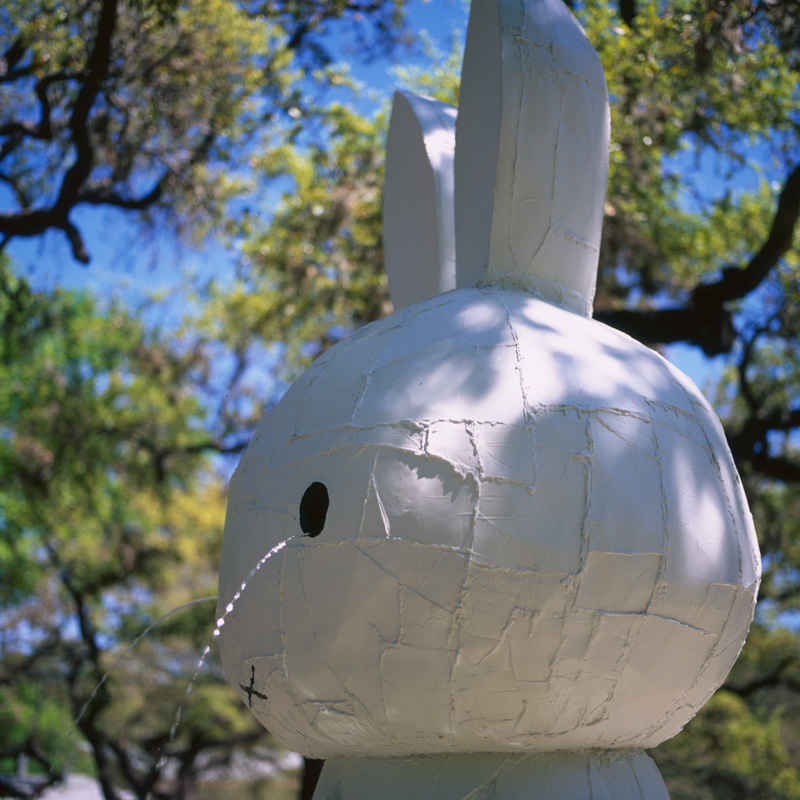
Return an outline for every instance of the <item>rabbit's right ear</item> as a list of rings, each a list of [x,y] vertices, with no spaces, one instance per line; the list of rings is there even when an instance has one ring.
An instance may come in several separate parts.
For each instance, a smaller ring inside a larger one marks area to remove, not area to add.
[[[582,29],[562,0],[472,0],[461,82],[455,162],[455,204],[458,262],[458,288],[482,284],[523,289],[558,305],[591,317],[599,252],[609,157],[609,104],[602,65]]]
[[[456,284],[453,160],[454,160],[456,109],[432,99],[401,92],[395,92],[387,145],[383,216],[383,244],[390,294],[395,310],[455,288]]]

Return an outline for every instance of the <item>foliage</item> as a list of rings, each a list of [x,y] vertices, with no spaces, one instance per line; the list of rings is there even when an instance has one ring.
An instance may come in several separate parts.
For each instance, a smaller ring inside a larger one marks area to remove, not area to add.
[[[743,699],[722,688],[712,698],[696,718],[689,723],[685,734],[677,737],[659,748],[658,760],[673,797],[698,798],[745,798],[753,796],[791,798],[800,797],[800,776],[788,754],[780,732],[781,713],[761,714],[751,709]]]
[[[47,784],[57,780],[66,766],[94,772],[108,800],[127,790],[139,797],[194,797],[198,774],[268,736],[240,709],[211,653],[198,671],[198,659],[212,632],[217,560],[225,500],[221,477],[207,455],[240,451],[258,411],[247,377],[253,347],[241,351],[221,333],[211,342],[204,326],[160,331],[146,308],[128,309],[118,302],[101,303],[85,293],[34,290],[0,255],[0,587],[3,633],[0,637],[0,772],[14,773],[14,762],[24,754]],[[11,210],[0,213],[0,251],[15,237],[38,236],[51,228],[64,232],[78,261],[90,260],[71,214],[79,205],[110,205],[139,216],[145,229],[160,224],[195,237],[236,217],[230,205],[263,176],[245,168],[253,159],[278,162],[303,138],[303,129],[316,114],[334,117],[308,99],[309,84],[316,92],[343,79],[325,48],[324,34],[335,25],[374,54],[405,40],[403,0],[237,3],[226,0],[90,0],[18,0],[0,11],[0,178]],[[21,795],[42,784],[19,785],[0,777],[0,789]]]
[[[262,228],[257,215],[244,214],[238,221],[237,237],[242,241],[238,277],[233,285],[217,286],[211,290],[205,318],[212,337],[226,342],[233,351],[245,352],[250,342],[281,342],[285,348],[283,363],[291,373],[351,329],[379,318],[391,310],[382,266],[381,201],[383,174],[382,148],[386,117],[382,114],[371,121],[338,104],[329,108],[326,133],[327,149],[313,148],[304,154],[291,147],[273,151],[259,162],[258,168],[290,178],[292,189],[286,192],[267,229]]]
[[[238,261],[234,279],[209,283],[193,299],[198,316],[168,334],[142,322],[147,314],[66,291],[37,292],[4,263],[0,272],[0,587],[3,619],[0,654],[0,770],[23,751],[52,779],[67,761],[94,768],[109,799],[122,787],[189,798],[205,757],[223,760],[257,733],[218,680],[218,667],[202,673],[174,741],[168,735],[211,624],[211,604],[198,603],[167,619],[133,649],[98,691],[71,738],[64,733],[127,642],[170,609],[211,594],[225,493],[208,455],[240,451],[255,421],[303,365],[330,344],[391,309],[382,268],[380,207],[387,109],[370,116],[315,95],[317,88],[350,86],[324,49],[326,26],[348,21],[353,41],[385,48],[404,37],[401,2],[231,2],[207,0],[191,7],[167,0],[89,3],[19,1],[0,13],[6,71],[0,77],[0,92],[11,99],[0,113],[0,177],[17,195],[16,209],[0,216],[0,234],[27,237],[52,226],[72,236],[68,213],[75,203],[110,203],[155,218],[166,212],[191,232],[222,229]],[[675,800],[762,796],[795,800],[800,790],[800,644],[796,613],[800,589],[800,452],[800,328],[796,232],[800,203],[800,13],[796,3],[757,3],[750,0],[577,0],[572,4],[604,62],[613,106],[611,165],[595,316],[658,348],[679,342],[714,360],[710,394],[721,416],[751,503],[764,555],[764,578],[755,627],[724,689],[679,736],[654,751]],[[457,102],[458,44],[450,54],[430,54],[431,68],[398,71],[406,87]],[[283,192],[276,208],[264,207],[254,186]],[[110,46],[106,67],[93,67],[103,34]],[[99,23],[114,8],[113,33]],[[199,75],[190,65],[196,57],[210,66]]]
[[[170,226],[198,231],[197,218],[217,222],[227,203],[249,186],[240,169],[244,147],[254,137],[261,148],[293,127],[302,97],[297,93],[301,70],[330,60],[317,38],[326,21],[357,15],[362,35],[375,27],[385,48],[402,38],[403,0],[379,0],[367,8],[349,0],[239,4],[228,0],[91,0],[15,0],[0,13],[0,110],[0,181],[7,186],[13,208],[0,214],[1,247],[13,237],[39,236],[49,229],[63,230],[78,261],[89,261],[82,236],[70,216],[79,205],[106,205],[143,213],[167,213]]]
[[[194,702],[173,739],[169,735],[197,664],[199,645],[210,642],[216,586],[213,568],[219,549],[225,494],[203,454],[208,442],[209,413],[197,399],[196,384],[205,356],[200,348],[179,349],[113,301],[103,308],[88,295],[62,290],[35,292],[4,265],[0,274],[3,329],[0,350],[0,533],[0,592],[3,603],[3,633],[0,639],[0,764],[7,773],[20,753],[54,781],[66,766],[88,766],[82,738],[90,745],[94,767],[107,798],[118,797],[120,784],[140,795],[186,797],[195,778],[194,762],[207,750],[226,760],[233,745],[255,741],[260,734],[227,691],[222,692],[218,667],[205,670],[194,687]],[[173,607],[191,601],[199,601],[153,630],[104,681],[123,645]],[[165,778],[167,768],[179,777]]]

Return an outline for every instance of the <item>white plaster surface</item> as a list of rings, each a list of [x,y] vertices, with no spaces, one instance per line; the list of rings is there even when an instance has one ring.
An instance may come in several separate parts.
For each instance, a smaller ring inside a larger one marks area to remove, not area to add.
[[[455,144],[456,109],[429,98],[396,91],[394,98],[387,147],[383,212],[383,244],[389,287],[395,310],[455,288],[456,276],[453,163]]]
[[[384,800],[406,800],[423,797],[432,800],[524,800],[613,800],[668,800],[666,789],[654,762],[642,752],[616,751],[540,755],[478,754],[388,759],[353,758],[326,762],[314,796],[315,800],[360,800],[364,798],[380,798]]]
[[[462,75],[455,161],[455,209],[458,262],[458,287],[472,287],[483,280],[494,285],[517,286],[590,317],[595,286],[608,166],[609,108],[603,68],[586,36],[562,0],[473,0]]]
[[[718,421],[694,385],[658,355],[617,331],[514,289],[462,289],[422,302],[373,324],[328,351],[297,382],[257,432],[232,481],[221,568],[220,607],[224,608],[258,559],[287,537],[295,537],[254,576],[221,630],[224,666],[246,702],[249,677],[266,700],[251,695],[252,711],[279,739],[300,752],[317,757],[484,751],[543,751],[615,747],[650,747],[678,732],[723,680],[742,646],[753,612],[760,568],[752,522]],[[314,481],[324,482],[331,498],[324,529],[316,538],[300,537],[299,502]]]

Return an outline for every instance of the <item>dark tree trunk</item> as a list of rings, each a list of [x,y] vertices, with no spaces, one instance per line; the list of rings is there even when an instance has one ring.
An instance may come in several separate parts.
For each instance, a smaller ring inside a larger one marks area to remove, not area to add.
[[[300,800],[311,800],[325,760],[308,758],[304,757],[304,763],[300,793]]]
[[[622,19],[629,27],[633,27],[636,15],[636,0],[619,0],[619,12]]]

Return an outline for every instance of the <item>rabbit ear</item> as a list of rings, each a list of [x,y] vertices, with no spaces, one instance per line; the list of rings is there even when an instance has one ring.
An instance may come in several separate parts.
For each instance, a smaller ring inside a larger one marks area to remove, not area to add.
[[[609,107],[604,72],[594,49],[562,0],[472,0],[461,86],[455,162],[456,201],[455,206],[459,288],[479,283],[524,288],[552,302],[590,316],[594,293],[608,165]]]
[[[418,301],[455,288],[455,233],[453,203],[453,162],[456,110],[441,102],[407,93],[395,92],[387,145],[383,216],[383,244],[391,298],[396,310]]]

